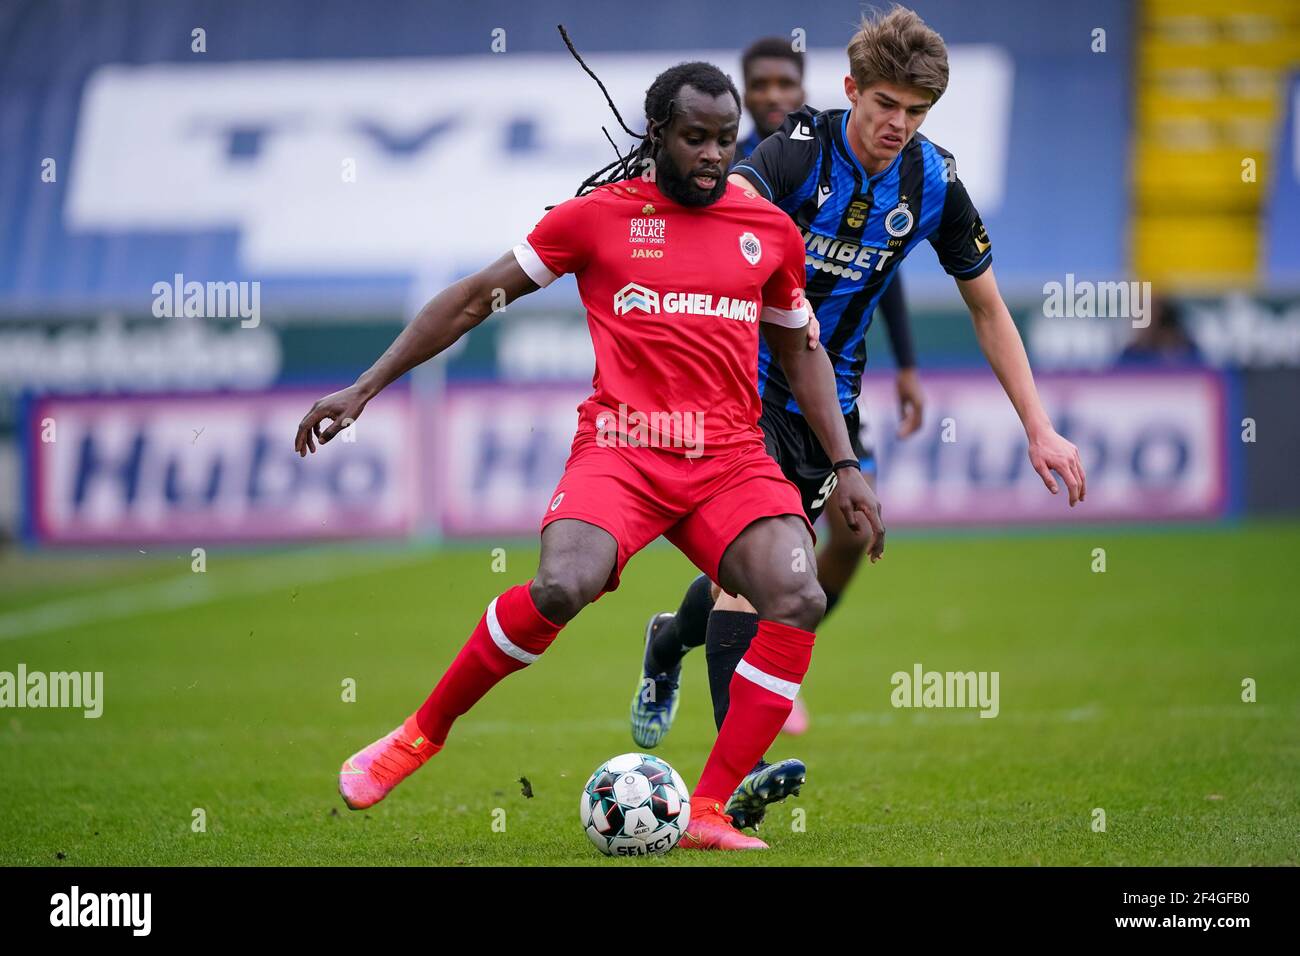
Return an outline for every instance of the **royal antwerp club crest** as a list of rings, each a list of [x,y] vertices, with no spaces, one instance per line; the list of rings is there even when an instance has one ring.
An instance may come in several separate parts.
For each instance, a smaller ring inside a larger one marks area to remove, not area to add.
[[[762,253],[761,244],[758,238],[751,232],[745,232],[739,238],[740,249],[745,259],[752,265],[757,265],[761,257]]]

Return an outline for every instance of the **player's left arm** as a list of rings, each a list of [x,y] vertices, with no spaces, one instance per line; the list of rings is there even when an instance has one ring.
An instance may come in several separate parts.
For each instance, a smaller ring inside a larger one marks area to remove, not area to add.
[[[1086,475],[1077,447],[1056,432],[1040,400],[1022,339],[1000,294],[990,265],[972,279],[957,279],[957,286],[971,314],[979,345],[1019,416],[1028,437],[1030,462],[1053,495],[1060,490],[1050,472],[1055,471],[1066,483],[1071,507],[1086,497]]]
[[[1055,431],[1039,397],[1021,337],[998,290],[992,267],[992,243],[962,181],[956,176],[951,154],[945,154],[948,182],[940,224],[929,238],[943,267],[956,281],[960,292],[969,309],[981,349],[1016,410],[1028,436],[1030,462],[1052,494],[1059,493],[1059,485],[1050,472],[1055,471],[1066,482],[1071,507],[1086,496],[1086,479],[1078,449]]]

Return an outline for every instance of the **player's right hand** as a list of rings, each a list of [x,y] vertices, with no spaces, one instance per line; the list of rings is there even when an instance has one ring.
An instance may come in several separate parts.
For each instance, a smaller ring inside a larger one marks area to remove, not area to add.
[[[851,468],[839,470],[837,483],[833,494],[834,505],[839,508],[847,526],[855,534],[862,534],[863,518],[868,526],[869,533],[867,552],[873,564],[883,556],[886,530],[883,522],[882,507],[876,494],[859,470]]]
[[[901,439],[908,437],[920,429],[923,421],[925,400],[915,368],[899,369],[896,380],[896,389],[899,401],[900,421],[896,436]]]
[[[367,402],[358,385],[355,384],[319,399],[301,421],[297,431],[294,448],[302,458],[309,452],[315,453],[316,449],[313,439],[323,445],[345,428],[353,424],[359,417]],[[328,419],[332,423],[322,430],[321,423]]]
[[[1048,429],[1046,434],[1031,437],[1028,451],[1032,466],[1052,494],[1058,494],[1060,488],[1050,472],[1054,471],[1064,479],[1069,495],[1069,506],[1073,507],[1086,498],[1086,476],[1078,448],[1053,429]]]

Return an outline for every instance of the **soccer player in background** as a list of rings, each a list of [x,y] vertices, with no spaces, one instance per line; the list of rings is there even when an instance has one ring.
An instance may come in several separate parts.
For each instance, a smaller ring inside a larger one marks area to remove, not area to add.
[[[759,325],[820,442],[832,451],[843,474],[834,500],[850,524],[871,523],[873,558],[884,549],[878,504],[853,457],[826,351],[807,347],[802,238],[789,218],[750,188],[726,180],[738,133],[740,96],[726,75],[707,63],[688,63],[664,71],[645,94],[647,133],[630,169],[653,159],[654,182],[615,172],[547,213],[524,241],[491,265],[436,295],[374,365],[353,385],[316,402],[300,424],[294,446],[304,456],[357,419],[370,399],[399,376],[443,351],[503,304],[543,287],[565,272],[575,272],[597,355],[592,395],[581,404],[572,451],[541,524],[541,558],[534,578],[495,597],[429,698],[393,731],[353,755],[340,767],[339,790],[351,809],[369,808],[444,747],[451,725],[503,678],[535,661],[580,609],[616,587],[628,559],[663,534],[728,593],[746,595],[757,611],[756,635],[736,672],[730,710],[692,795],[691,817],[680,847],[759,850],[767,845],[734,829],[721,807],[780,730],[811,658],[814,633],[826,604],[816,576],[811,533],[798,493],[764,449],[756,377]],[[790,560],[800,550],[810,558],[805,571]]]
[[[676,690],[682,655],[705,643],[707,618],[719,591],[702,574],[688,589],[680,619],[674,611],[654,614],[646,628],[647,639],[664,650],[656,663],[647,652],[632,707],[632,736],[640,747],[655,748],[669,728],[677,705]],[[741,56],[745,107],[754,127],[738,144],[735,163],[740,164],[783,124],[788,114],[805,106],[804,53],[795,51],[786,37],[764,37],[749,45]],[[898,371],[896,383],[901,419],[897,437],[908,438],[922,426],[924,401],[917,370],[901,275],[886,286],[878,302]],[[866,544],[865,537],[853,533],[832,511],[827,514],[828,539],[818,552],[818,576],[827,597],[827,616],[834,609],[860,563]],[[758,794],[775,801],[802,785],[807,767],[793,757],[770,765],[763,760],[743,782],[734,804],[738,821],[748,821],[747,802],[754,816],[761,819],[764,801]],[[789,448],[779,456],[785,475],[800,488],[809,520],[816,521],[823,507],[810,504],[822,497],[827,464],[814,448]],[[865,425],[850,426],[851,440],[867,481],[875,488],[877,465],[873,446],[865,438]],[[809,726],[808,710],[799,696],[782,731],[796,736]],[[725,710],[725,688],[720,688],[716,720]],[[857,320],[869,324],[872,315],[864,309]],[[782,434],[766,434],[770,443],[781,443]],[[774,416],[760,419],[761,428],[776,422]]]
[[[896,6],[887,14],[864,18],[848,46],[849,74],[843,81],[850,108],[822,111],[804,106],[787,114],[779,130],[762,139],[729,177],[775,203],[797,223],[806,246],[808,300],[821,326],[821,341],[834,366],[843,414],[850,434],[858,432],[857,400],[865,364],[865,334],[875,307],[882,301],[906,255],[924,239],[930,242],[970,310],[979,344],[1026,428],[1031,463],[1053,495],[1059,491],[1052,470],[1066,482],[1071,507],[1085,495],[1085,475],[1076,447],[1054,431],[1037,393],[1023,343],[993,279],[991,243],[956,171],[952,155],[917,132],[925,116],[948,86],[948,62],[943,40],[912,11]],[[647,627],[642,675],[632,706],[633,736],[642,747],[654,747],[668,730],[676,713],[681,659],[689,648],[704,642],[716,723],[727,720],[732,673],[752,639],[756,618],[742,600],[716,593],[705,579],[695,579],[676,613],[657,614]],[[763,409],[760,425],[783,472],[800,487],[807,516],[814,520],[840,476],[810,430],[779,366],[763,350],[758,363]],[[804,782],[800,760],[758,762],[729,801],[727,811],[740,827],[757,826],[770,802],[786,798]],[[760,136],[787,104],[802,99],[802,72],[768,46],[756,92],[748,102]],[[826,571],[836,567],[833,549],[818,556],[819,574],[830,608],[857,563],[854,558],[838,563],[843,576],[829,579]]]

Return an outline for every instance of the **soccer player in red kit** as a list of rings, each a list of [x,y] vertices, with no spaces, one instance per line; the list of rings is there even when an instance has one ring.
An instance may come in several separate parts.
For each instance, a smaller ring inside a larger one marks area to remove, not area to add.
[[[734,829],[721,807],[779,732],[806,671],[826,600],[817,580],[812,534],[796,490],[764,449],[756,377],[760,325],[819,439],[843,469],[834,500],[851,525],[870,524],[877,557],[885,540],[877,501],[857,468],[826,353],[806,346],[804,242],[790,218],[753,191],[727,182],[738,130],[740,97],[729,79],[709,63],[686,63],[659,75],[646,95],[647,135],[632,160],[635,173],[650,165],[654,177],[612,178],[552,209],[514,251],[434,297],[357,384],[317,401],[299,426],[295,448],[305,456],[359,416],[366,402],[398,376],[447,348],[498,306],[573,272],[585,307],[596,355],[593,393],[578,409],[578,426],[566,468],[541,521],[541,558],[534,578],[495,597],[429,698],[394,731],[347,759],[340,770],[340,792],[353,810],[372,806],[443,747],[452,724],[504,677],[534,662],[580,609],[616,587],[625,564],[637,551],[663,534],[727,592],[745,595],[760,615],[758,634],[735,672],[728,714],[693,793],[691,817],[680,847],[757,850],[767,845]]]

